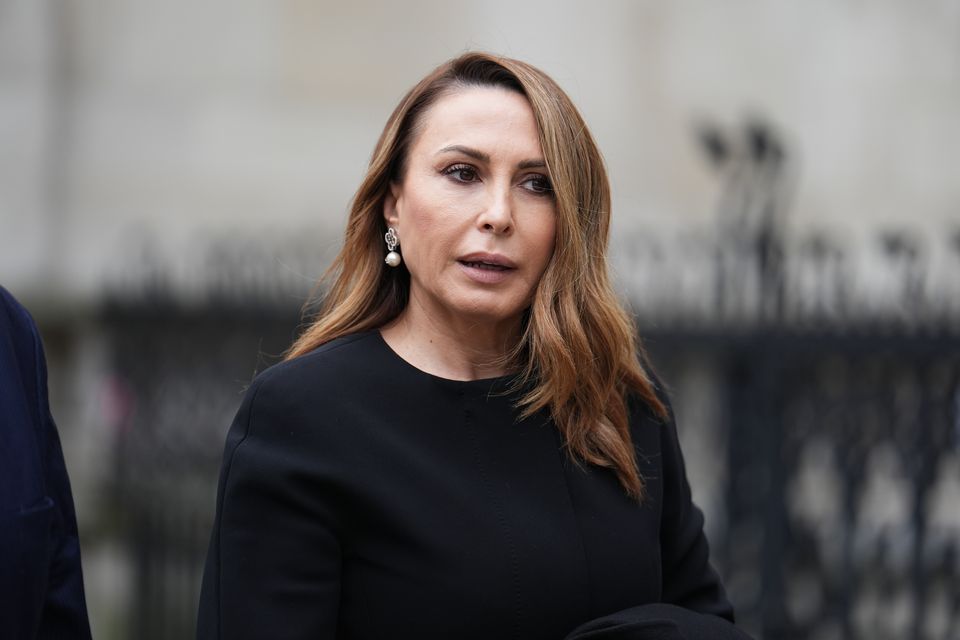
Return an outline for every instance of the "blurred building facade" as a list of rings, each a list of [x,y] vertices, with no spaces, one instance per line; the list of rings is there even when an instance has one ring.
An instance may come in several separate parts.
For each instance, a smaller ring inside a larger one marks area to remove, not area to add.
[[[348,203],[384,121],[405,90],[436,64],[466,49],[485,49],[528,60],[554,76],[580,106],[607,159],[615,196],[611,265],[673,392],[696,498],[705,508],[718,562],[747,629],[770,638],[949,638],[957,630],[960,513],[960,182],[955,177],[960,145],[960,2],[877,3],[645,2],[478,4],[275,2],[42,2],[1,0],[0,16],[0,281],[33,309],[48,341],[53,399],[75,487],[95,636],[178,638],[190,634],[223,437],[252,373],[275,360],[296,333],[301,305],[337,248]]]

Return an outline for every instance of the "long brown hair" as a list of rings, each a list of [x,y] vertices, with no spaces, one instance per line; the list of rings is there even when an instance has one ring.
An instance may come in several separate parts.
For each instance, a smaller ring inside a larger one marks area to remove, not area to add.
[[[628,423],[627,395],[635,394],[660,418],[667,414],[639,360],[640,346],[634,325],[611,287],[606,263],[611,203],[609,184],[600,152],[574,104],[550,77],[527,63],[473,51],[443,64],[414,86],[392,113],[377,143],[366,175],[351,204],[343,248],[320,282],[332,282],[315,319],[288,350],[287,359],[298,357],[337,337],[379,328],[398,316],[408,303],[410,275],[405,268],[389,268],[383,263],[385,225],[382,208],[391,183],[402,178],[406,156],[428,108],[442,96],[467,86],[499,86],[525,95],[533,110],[556,203],[557,225],[555,251],[533,297],[520,340],[509,356],[508,364],[519,373],[517,386],[526,390],[518,403],[525,417],[547,407],[573,459],[613,469],[627,494],[639,500],[643,495],[643,479],[639,476]]]

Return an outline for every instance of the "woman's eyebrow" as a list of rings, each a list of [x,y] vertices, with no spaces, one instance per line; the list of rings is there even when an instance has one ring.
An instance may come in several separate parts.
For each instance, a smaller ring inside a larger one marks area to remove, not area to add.
[[[458,152],[480,161],[485,162],[489,162],[490,156],[482,151],[469,147],[461,145],[451,145],[443,148],[438,151],[437,156],[445,153]]]
[[[546,168],[546,164],[544,160],[540,159],[528,159],[530,160],[525,160],[518,163],[518,168],[522,170],[525,169],[529,169],[533,168],[544,169]]]
[[[490,159],[489,155],[479,150],[462,145],[449,145],[439,150],[436,155],[455,152],[461,153],[484,163],[489,163]],[[546,168],[546,162],[542,159],[529,159],[518,162],[517,169]]]

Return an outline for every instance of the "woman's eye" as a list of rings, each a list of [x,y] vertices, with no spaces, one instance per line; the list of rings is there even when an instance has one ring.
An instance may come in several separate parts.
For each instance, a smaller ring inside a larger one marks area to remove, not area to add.
[[[539,175],[531,176],[524,180],[522,184],[527,189],[536,193],[542,193],[544,194],[552,192],[552,185],[547,177]]]
[[[477,181],[477,173],[473,168],[467,165],[453,165],[445,170],[444,174],[452,177],[457,181],[467,183]]]

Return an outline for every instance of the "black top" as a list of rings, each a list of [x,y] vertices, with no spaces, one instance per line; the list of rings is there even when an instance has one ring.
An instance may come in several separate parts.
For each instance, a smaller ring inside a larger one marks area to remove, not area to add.
[[[250,387],[227,437],[214,526],[200,603],[198,637],[236,640],[245,638],[381,640],[387,638],[558,640],[586,621],[643,603],[671,602],[709,628],[731,630],[732,611],[709,559],[701,512],[692,504],[674,424],[656,420],[640,402],[631,407],[631,429],[648,495],[642,505],[627,497],[612,471],[572,463],[546,413],[519,422],[515,395],[505,394],[510,378],[455,382],[420,371],[395,354],[376,331],[335,340],[306,355],[267,369]]]

